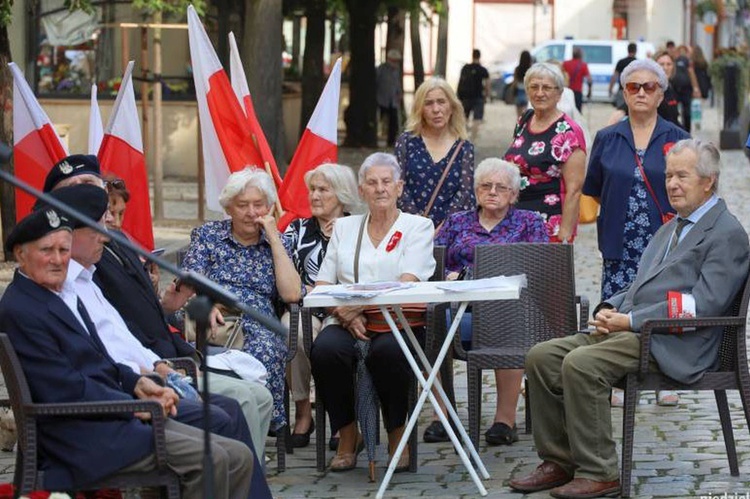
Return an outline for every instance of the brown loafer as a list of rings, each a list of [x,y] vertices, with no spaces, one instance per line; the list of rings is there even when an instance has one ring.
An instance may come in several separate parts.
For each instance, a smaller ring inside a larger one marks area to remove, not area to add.
[[[564,485],[556,488],[550,492],[550,496],[560,499],[583,499],[601,497],[609,497],[619,495],[621,489],[619,480],[608,482],[600,482],[582,478],[577,478]]]
[[[519,492],[528,493],[545,490],[563,485],[571,481],[573,477],[560,466],[554,462],[548,461],[544,461],[537,467],[531,475],[518,479],[514,479],[509,482],[510,487]]]
[[[364,444],[363,437],[359,434],[355,451],[352,453],[337,453],[331,461],[330,468],[331,472],[340,472],[352,470],[356,467],[358,455],[364,450]]]

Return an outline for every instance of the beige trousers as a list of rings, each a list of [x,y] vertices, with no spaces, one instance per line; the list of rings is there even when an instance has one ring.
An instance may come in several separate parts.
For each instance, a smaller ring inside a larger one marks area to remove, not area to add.
[[[288,366],[287,371],[287,379],[290,386],[293,401],[298,401],[305,400],[310,398],[311,377],[311,370],[309,358],[309,352],[305,352],[304,348],[302,328],[302,318],[300,313],[299,323],[300,325],[297,332],[297,349],[296,354]],[[322,327],[322,323],[318,318],[313,316],[312,319],[312,330],[313,339],[314,341]],[[281,321],[288,329],[290,320],[290,314],[288,310],[281,316]]]

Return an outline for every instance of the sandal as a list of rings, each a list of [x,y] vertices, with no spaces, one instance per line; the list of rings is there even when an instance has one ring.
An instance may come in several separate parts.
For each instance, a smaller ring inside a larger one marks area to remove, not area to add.
[[[401,473],[405,472],[409,470],[409,466],[410,456],[409,447],[405,448],[400,457],[397,465],[394,470],[394,473]],[[392,456],[389,456],[389,466],[392,459]]]
[[[356,451],[352,453],[339,453],[331,460],[330,470],[333,472],[342,472],[351,470],[356,467],[358,455],[364,450],[365,444],[362,435],[360,434],[357,439]]]

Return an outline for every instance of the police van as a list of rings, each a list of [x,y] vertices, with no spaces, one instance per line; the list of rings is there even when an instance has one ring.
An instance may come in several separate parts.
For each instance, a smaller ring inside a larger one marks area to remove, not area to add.
[[[592,100],[603,101],[610,101],[612,97],[608,95],[609,82],[618,61],[627,56],[627,46],[630,42],[626,40],[594,40],[572,39],[560,39],[545,41],[530,51],[534,62],[545,62],[549,60],[555,60],[561,63],[572,58],[573,48],[580,48],[583,53],[583,59],[588,65],[593,81]],[[517,63],[497,65],[492,78],[499,78],[503,84],[498,85],[493,82],[493,88],[500,91],[504,85],[513,81],[513,72]],[[654,44],[647,42],[636,42],[637,48],[636,58],[641,59],[652,56],[655,52]],[[584,83],[584,96],[588,87]]]

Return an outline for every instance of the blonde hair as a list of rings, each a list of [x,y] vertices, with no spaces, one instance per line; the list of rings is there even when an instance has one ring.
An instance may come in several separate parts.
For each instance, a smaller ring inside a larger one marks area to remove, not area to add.
[[[452,87],[443,78],[437,77],[431,77],[423,82],[415,92],[413,105],[409,116],[405,126],[405,131],[413,133],[415,135],[421,135],[424,124],[423,119],[424,103],[427,95],[430,91],[438,89],[443,91],[451,106],[451,115],[448,125],[450,131],[461,139],[466,140],[468,137],[466,130],[466,124],[463,107]]]

